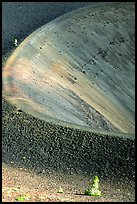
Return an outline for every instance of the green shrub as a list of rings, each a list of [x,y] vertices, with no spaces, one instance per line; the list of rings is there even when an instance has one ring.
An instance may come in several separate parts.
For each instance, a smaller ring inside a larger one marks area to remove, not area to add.
[[[99,180],[98,176],[95,176],[93,180],[93,183],[91,187],[87,189],[86,189],[84,194],[90,196],[101,196],[101,191],[99,189]]]

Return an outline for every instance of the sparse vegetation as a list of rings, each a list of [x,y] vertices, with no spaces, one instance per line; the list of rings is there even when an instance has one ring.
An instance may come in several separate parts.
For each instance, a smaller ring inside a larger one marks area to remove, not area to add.
[[[16,46],[18,46],[18,41],[15,37],[14,42],[14,46],[18,47]]]
[[[17,198],[14,200],[21,201],[25,201],[26,199],[26,197],[25,196],[21,196]]]
[[[57,193],[64,193],[62,188],[60,187]]]
[[[99,189],[99,180],[98,176],[95,176],[93,180],[93,183],[91,187],[85,190],[85,195],[94,196],[101,196],[101,191]]]
[[[24,195],[22,192],[19,197],[15,198],[16,201],[27,201],[31,198],[30,197],[29,195]]]

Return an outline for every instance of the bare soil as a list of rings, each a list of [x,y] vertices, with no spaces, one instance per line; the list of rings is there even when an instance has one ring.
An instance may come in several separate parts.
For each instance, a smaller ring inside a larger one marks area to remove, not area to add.
[[[98,197],[84,195],[84,190],[90,186],[92,182],[90,181],[93,180],[82,175],[74,174],[70,175],[62,174],[57,174],[56,172],[52,172],[48,171],[39,173],[39,174],[24,168],[15,167],[13,162],[10,166],[4,163],[3,162],[2,171],[2,202],[17,202],[15,201],[21,202],[17,199],[23,198],[25,202],[71,202],[112,202],[135,202],[134,183],[125,181],[125,183],[110,181],[100,179],[100,188],[103,195]],[[58,192],[61,187],[64,193]]]

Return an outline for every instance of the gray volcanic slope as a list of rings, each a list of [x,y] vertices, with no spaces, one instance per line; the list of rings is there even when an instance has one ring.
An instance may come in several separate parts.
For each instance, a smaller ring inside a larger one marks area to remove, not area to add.
[[[134,133],[135,125],[135,121],[134,117],[135,111],[135,79],[134,50],[134,25],[135,21],[134,16],[134,3],[107,3],[82,8],[64,15],[52,21],[34,32],[22,42],[12,54],[5,64],[3,74],[3,94],[4,98],[31,115],[47,121],[59,122],[61,124],[67,123],[92,128],[90,127],[106,130],[110,130],[115,132]]]
[[[11,165],[33,169],[42,177],[44,170],[46,178],[48,171],[64,177],[69,173],[71,180],[67,179],[67,187],[68,181],[73,181],[73,173],[79,175],[84,175],[90,180],[93,175],[97,175],[102,179],[103,176],[105,181],[108,179],[108,184],[114,179],[117,187],[120,180],[124,183],[129,181],[134,183],[135,173],[135,165],[134,120],[134,44],[134,3],[102,3],[92,8],[88,7],[75,11],[53,21],[38,30],[20,44],[8,60],[3,68],[3,80],[2,127],[2,161]],[[32,5],[31,13],[34,15],[37,6],[30,2],[25,8],[26,13]],[[16,26],[18,34],[20,31],[20,27],[27,33],[25,23],[20,26]],[[18,18],[24,19],[25,13],[21,16],[19,12]],[[13,34],[13,30],[9,26],[7,30]],[[7,42],[12,41],[13,35],[11,35]],[[15,12],[11,8],[9,16]],[[28,18],[32,20],[32,16],[28,12]],[[12,179],[18,181],[18,175]],[[132,196],[127,194],[125,199]],[[126,186],[125,194],[128,191]],[[38,17],[35,13],[36,17],[35,23]],[[117,193],[113,196],[118,197]],[[17,21],[19,25],[21,21]]]

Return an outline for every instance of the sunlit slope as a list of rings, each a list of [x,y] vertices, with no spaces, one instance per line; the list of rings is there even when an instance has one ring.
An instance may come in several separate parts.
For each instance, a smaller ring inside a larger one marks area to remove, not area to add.
[[[36,117],[47,120],[50,119],[58,120],[79,125],[108,130],[119,131],[127,133],[133,133],[135,128],[135,121],[134,117],[135,111],[135,79],[134,46],[135,35],[134,3],[125,3],[102,3],[93,7],[87,7],[74,11],[55,20],[42,27],[33,33],[21,43],[19,47],[14,51],[6,63],[3,72],[3,96],[12,103],[17,105],[20,108]]]

